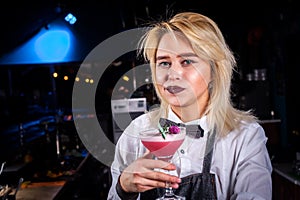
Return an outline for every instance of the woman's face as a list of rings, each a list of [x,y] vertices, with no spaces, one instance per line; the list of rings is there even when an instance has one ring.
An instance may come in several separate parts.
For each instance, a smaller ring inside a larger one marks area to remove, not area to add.
[[[156,79],[158,88],[162,96],[171,106],[173,110],[179,107],[181,108],[188,107],[195,108],[197,105],[198,110],[206,106],[209,97],[208,90],[208,84],[211,78],[210,65],[196,55],[187,39],[177,33],[174,39],[174,35],[167,33],[162,38],[158,46],[156,57]]]

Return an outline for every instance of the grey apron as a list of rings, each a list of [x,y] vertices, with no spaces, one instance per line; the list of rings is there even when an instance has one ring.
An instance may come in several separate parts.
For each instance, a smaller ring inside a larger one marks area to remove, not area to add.
[[[203,163],[203,169],[202,173],[193,174],[186,177],[183,177],[178,189],[174,190],[175,195],[185,196],[187,200],[216,200],[217,198],[216,188],[215,181],[215,174],[210,174],[210,170],[213,151],[213,146],[215,139],[216,131],[214,130],[212,135],[209,135],[208,141],[206,146],[205,155]],[[153,200],[163,195],[164,191],[164,188],[157,188],[141,193],[140,200]]]

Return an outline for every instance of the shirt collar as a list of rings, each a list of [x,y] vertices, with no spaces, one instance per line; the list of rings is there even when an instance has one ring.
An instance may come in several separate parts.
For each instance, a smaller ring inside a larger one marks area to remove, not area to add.
[[[168,115],[168,119],[173,121],[177,123],[182,123],[186,125],[200,125],[203,130],[204,128],[204,131],[207,131],[208,127],[207,129],[207,121],[206,123],[207,116],[205,115],[198,119],[197,119],[187,122],[184,123],[172,110],[169,106],[168,111],[169,109]]]

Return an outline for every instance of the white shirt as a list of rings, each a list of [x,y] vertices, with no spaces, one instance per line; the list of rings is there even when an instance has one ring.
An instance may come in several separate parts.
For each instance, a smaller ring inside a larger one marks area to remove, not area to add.
[[[268,152],[266,146],[267,139],[263,129],[257,122],[251,123],[242,123],[241,129],[233,131],[223,138],[216,136],[213,152],[211,167],[210,173],[215,174],[217,194],[219,200],[236,199],[240,199],[244,200],[251,199],[272,199],[272,181],[271,177],[272,167]],[[115,200],[120,199],[117,194],[115,188],[120,172],[138,157],[142,155],[145,151],[144,147],[137,138],[138,132],[149,127],[150,123],[149,117],[150,113],[146,113],[133,120],[129,126],[124,131],[117,143],[115,158],[111,166],[112,180],[112,184],[107,198]],[[208,132],[206,121],[206,115],[200,119],[189,122],[184,124],[199,124],[204,130],[204,136],[198,139],[187,137],[177,152],[175,156],[180,156],[182,161],[180,178],[196,173],[202,173],[204,153],[207,140]],[[183,122],[170,110],[168,119],[178,123]]]

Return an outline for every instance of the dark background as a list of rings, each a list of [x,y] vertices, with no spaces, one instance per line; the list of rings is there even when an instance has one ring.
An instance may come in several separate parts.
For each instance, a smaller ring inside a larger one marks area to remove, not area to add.
[[[181,0],[173,1],[165,0],[161,1],[149,0],[132,1],[120,0],[101,1],[91,0],[53,0],[35,1],[30,0],[26,1],[11,1],[1,3],[0,18],[1,29],[0,34],[0,61],[6,56],[11,54],[13,50],[23,45],[35,35],[40,29],[50,26],[51,22],[66,15],[69,11],[77,17],[77,21],[72,28],[80,37],[81,46],[75,50],[78,56],[62,62],[48,63],[22,63],[17,56],[14,63],[0,62],[1,119],[4,123],[0,129],[6,129],[9,125],[18,124],[42,116],[48,112],[56,113],[58,109],[71,113],[72,86],[78,69],[85,57],[93,48],[104,40],[122,31],[137,27],[145,26],[149,22],[167,18],[174,13],[181,11],[196,11],[204,14],[216,21],[223,33],[238,62],[238,69],[233,82],[233,101],[238,108],[245,109],[254,109],[258,117],[263,120],[276,118],[281,120],[281,145],[287,147],[296,140],[290,139],[299,136],[299,126],[296,118],[299,112],[299,98],[296,92],[298,84],[296,71],[298,67],[297,54],[299,43],[299,10],[294,0],[279,0],[216,1],[207,0],[191,1]],[[97,105],[97,112],[110,115],[111,90],[123,74],[139,64],[133,53],[119,58],[122,62],[120,67],[108,67],[98,86]],[[50,74],[55,71],[70,75],[69,83],[59,79],[53,80]],[[255,73],[264,71],[264,80],[251,81],[248,77],[253,77]],[[152,87],[136,94],[141,96],[152,92]]]
[[[300,107],[298,73],[299,64],[298,59],[300,40],[300,9],[296,4],[296,0],[247,0],[243,1],[231,0],[227,1],[207,0],[119,0],[51,0],[35,1],[31,0],[23,1],[1,1],[0,12],[0,133],[0,161],[6,161],[10,164],[21,161],[30,155],[35,162],[30,171],[56,167],[48,164],[57,164],[61,159],[70,164],[59,167],[77,167],[82,157],[71,162],[69,157],[64,157],[70,149],[85,156],[85,148],[80,142],[75,129],[72,118],[72,90],[77,72],[84,59],[96,46],[109,37],[126,30],[147,25],[148,22],[164,19],[179,11],[195,11],[206,15],[213,19],[219,26],[229,46],[235,54],[238,65],[237,71],[234,75],[232,90],[232,100],[236,107],[247,110],[252,109],[264,125],[268,139],[268,148],[273,162],[291,161],[295,160],[295,153],[300,151],[300,136],[299,117]],[[15,49],[22,47],[42,29],[51,29],[51,23],[58,19],[62,19],[69,11],[77,17],[77,22],[72,26],[72,30],[79,38],[80,46],[75,48],[76,56],[60,62],[46,63],[33,61],[22,63],[22,59],[13,53]],[[117,59],[106,69],[97,86],[96,105],[97,118],[108,137],[113,140],[111,104],[112,92],[116,84],[124,74],[144,62],[135,58],[135,52],[130,52]],[[67,189],[60,194],[62,200],[71,196],[80,196],[87,192],[98,197],[106,195],[109,179],[107,168],[89,156],[86,163],[78,173],[79,178],[69,184]],[[147,84],[132,93],[124,91],[119,93],[119,98],[147,97],[148,106],[158,103],[152,86]],[[55,136],[59,132],[61,139],[61,145],[65,148],[62,155],[55,154]],[[65,81],[61,78],[52,78],[53,72],[69,76],[69,80]],[[13,55],[14,61],[6,64],[4,57]],[[132,83],[125,86],[132,91]],[[21,132],[25,137],[20,140]],[[21,124],[25,130],[20,130]]]
[[[168,0],[142,0],[138,1],[132,0],[88,0],[84,1],[80,0],[53,0],[35,1],[31,0],[25,1],[15,1],[2,2],[0,7],[1,11],[0,15],[1,19],[1,54],[6,53],[26,41],[31,37],[42,27],[54,19],[67,13],[71,12],[78,17],[76,29],[87,34],[85,39],[92,41],[93,45],[97,44],[108,37],[123,30],[129,29],[159,18],[165,18],[175,12],[182,11],[198,11],[209,16],[217,22],[227,36],[230,43],[238,43],[243,42],[238,45],[244,45],[245,41],[237,41],[242,34],[247,34],[252,28],[260,26],[264,30],[272,28],[280,30],[279,25],[283,23],[286,29],[286,34],[292,34],[295,28],[298,12],[296,4],[294,0],[279,0],[275,1],[267,0],[248,0],[244,1],[230,0],[229,1],[203,0],[196,1],[194,0],[185,1],[181,0],[174,1]]]

